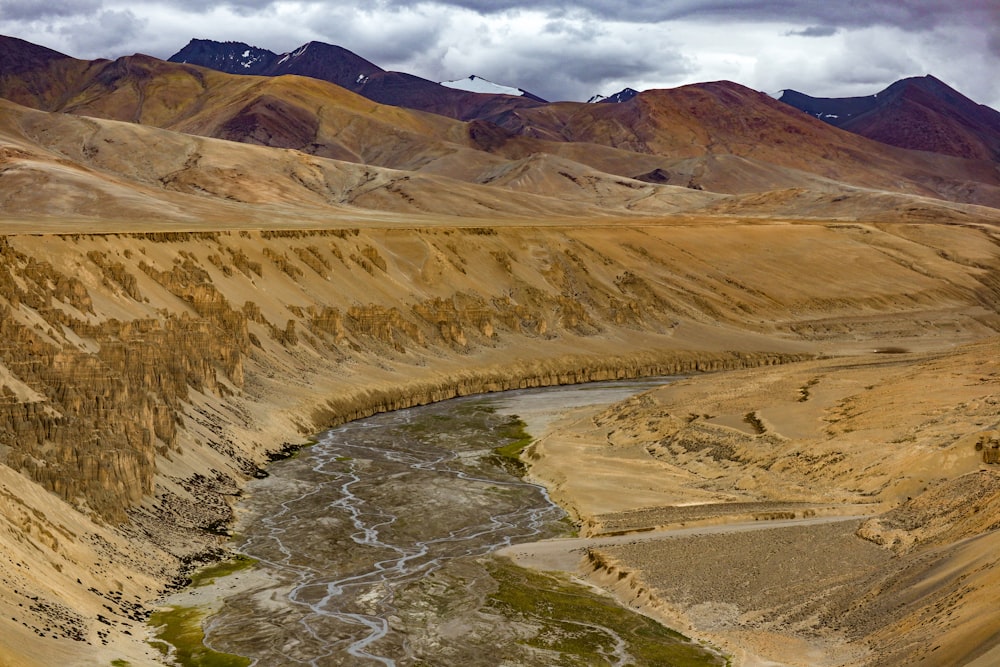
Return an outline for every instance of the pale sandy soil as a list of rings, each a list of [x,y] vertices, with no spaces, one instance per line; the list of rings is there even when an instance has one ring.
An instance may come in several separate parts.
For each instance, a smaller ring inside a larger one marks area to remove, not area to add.
[[[979,506],[992,507],[1000,472],[984,463],[974,444],[979,433],[996,426],[1000,341],[992,340],[958,349],[939,336],[936,351],[819,360],[777,367],[690,378],[601,410],[578,410],[544,426],[529,453],[532,476],[580,521],[582,538],[511,547],[506,553],[527,566],[574,572],[617,595],[622,602],[730,651],[739,664],[800,666],[986,664],[995,651],[995,623],[986,622],[988,598],[1000,583],[1000,569],[985,556],[997,540],[993,511],[978,519]],[[862,515],[849,521],[823,515],[841,513]]]

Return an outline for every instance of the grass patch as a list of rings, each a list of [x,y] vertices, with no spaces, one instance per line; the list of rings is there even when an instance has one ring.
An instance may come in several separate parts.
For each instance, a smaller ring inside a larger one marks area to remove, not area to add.
[[[494,463],[506,469],[509,473],[522,477],[526,471],[526,466],[520,457],[525,448],[533,443],[534,439],[526,430],[526,423],[516,416],[512,416],[494,429],[494,437],[508,441],[508,443],[493,449]]]
[[[502,446],[495,448],[494,452],[502,458],[515,460],[520,464],[520,456],[524,449],[535,440],[526,430],[527,424],[516,416],[512,416],[509,420],[500,425],[496,432],[497,437],[510,441]]]
[[[230,559],[204,567],[192,573],[190,586],[195,587],[207,586],[215,582],[216,579],[221,578],[242,570],[250,569],[257,563],[256,559],[240,554],[236,554]]]
[[[431,414],[399,427],[409,436],[420,439],[437,439],[441,433],[463,433],[465,446],[471,448],[479,445],[492,448],[494,463],[503,467],[513,474],[520,475],[524,473],[524,466],[520,459],[520,453],[535,440],[526,430],[526,424],[517,416],[504,417],[498,414],[495,407],[481,402],[469,402],[457,405],[446,414]],[[505,443],[498,447],[492,447],[498,441]]]
[[[157,639],[148,642],[166,657],[171,657],[171,647],[173,647],[173,660],[182,667],[248,667],[252,662],[249,658],[217,652],[204,645],[204,634],[202,629],[203,611],[192,607],[172,607],[165,610],[153,612],[148,623],[155,629]]]
[[[730,664],[727,658],[709,650],[647,617],[624,608],[612,599],[596,594],[589,589],[560,576],[524,569],[500,560],[493,560],[489,566],[491,575],[498,585],[498,590],[489,597],[489,605],[506,617],[520,620],[536,630],[533,635],[523,640],[523,644],[532,648],[555,653],[551,665],[572,666],[593,665],[596,658],[609,659],[614,656],[616,642],[609,630],[626,641],[625,649],[635,665],[668,665],[674,667],[693,667],[724,666]]]
[[[131,663],[126,660],[122,659],[116,659],[111,662],[111,667],[130,667]]]

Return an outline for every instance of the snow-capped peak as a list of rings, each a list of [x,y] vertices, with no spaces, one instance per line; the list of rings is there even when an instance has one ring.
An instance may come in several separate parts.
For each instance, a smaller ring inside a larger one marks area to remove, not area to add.
[[[462,79],[440,82],[443,86],[464,91],[478,93],[501,94],[516,96],[522,96],[526,93],[522,89],[497,84],[476,75],[472,75]]]
[[[595,94],[588,99],[586,103],[598,103],[605,99],[607,99],[605,95],[599,94]]]

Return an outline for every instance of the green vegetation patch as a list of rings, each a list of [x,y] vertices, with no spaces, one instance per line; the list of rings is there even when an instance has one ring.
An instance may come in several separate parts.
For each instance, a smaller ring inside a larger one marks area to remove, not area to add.
[[[498,414],[496,408],[483,402],[468,402],[455,407],[447,414],[431,414],[401,426],[402,431],[415,438],[435,438],[443,432],[452,434],[462,432],[467,446],[472,447],[478,445],[492,448],[493,463],[516,475],[523,475],[525,468],[520,458],[521,452],[535,440],[526,430],[526,424],[517,416],[504,417]],[[498,447],[492,447],[497,441],[505,443]]]
[[[151,616],[148,624],[156,630],[157,641],[152,639],[149,643],[166,657],[171,657],[170,647],[174,648],[173,661],[182,667],[248,667],[252,662],[249,658],[217,652],[205,646],[202,625],[204,614],[202,610],[192,607],[173,607],[155,612]]]
[[[534,439],[526,430],[527,424],[517,416],[513,416],[498,427],[496,433],[498,437],[508,441],[508,443],[493,450],[503,464],[514,467],[523,473],[524,465],[520,458],[524,449],[533,443]]]
[[[498,585],[498,590],[489,597],[489,606],[506,617],[520,620],[530,627],[536,628],[534,635],[524,640],[522,644],[552,655],[551,665],[576,667],[595,664],[595,657],[611,664],[626,656],[625,664],[682,667],[726,666],[729,660],[647,617],[624,608],[616,602],[562,576],[524,569],[502,560],[494,560],[490,566],[491,575]]]
[[[241,554],[237,554],[227,560],[207,566],[196,571],[191,576],[191,581],[190,586],[195,587],[207,586],[213,583],[218,579],[242,570],[250,569],[258,562],[254,559]]]

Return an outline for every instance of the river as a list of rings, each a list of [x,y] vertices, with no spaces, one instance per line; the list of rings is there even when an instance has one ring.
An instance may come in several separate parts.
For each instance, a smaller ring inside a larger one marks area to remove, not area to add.
[[[268,478],[252,482],[239,508],[234,548],[259,562],[246,582],[230,590],[220,581],[218,596],[226,598],[206,624],[206,644],[217,650],[249,657],[259,666],[408,665],[612,665],[675,664],[664,660],[676,655],[679,664],[723,664],[722,659],[568,578],[526,571],[491,553],[510,544],[572,534],[572,527],[540,486],[520,480],[492,451],[521,434],[520,414],[534,431],[570,408],[614,402],[667,380],[639,382],[605,383],[468,397],[359,420],[325,432],[296,457],[270,465]]]

